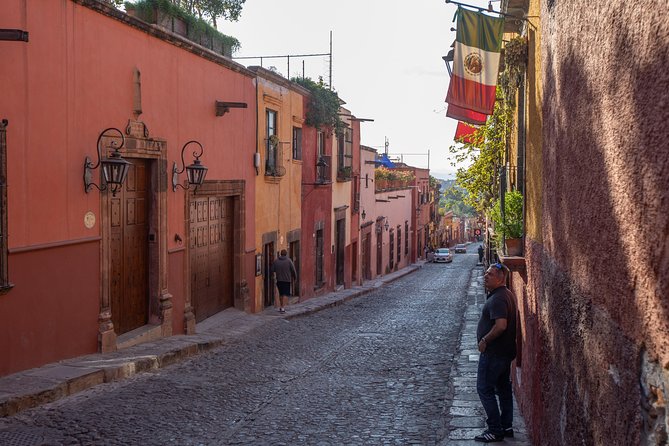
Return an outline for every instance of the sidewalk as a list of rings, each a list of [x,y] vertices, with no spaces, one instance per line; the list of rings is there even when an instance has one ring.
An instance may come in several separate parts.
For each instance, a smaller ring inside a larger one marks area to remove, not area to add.
[[[225,344],[241,337],[272,319],[299,317],[341,304],[353,298],[370,292],[403,276],[422,268],[424,260],[401,270],[349,289],[345,289],[288,306],[285,314],[280,314],[272,307],[258,314],[250,314],[234,309],[228,309],[196,325],[197,334],[175,336],[142,344],[112,353],[94,354],[62,361],[0,378],[0,417],[9,416],[21,411],[53,401],[103,383],[123,379],[142,372],[167,366]],[[440,445],[474,445],[472,438],[483,430],[485,417],[475,389],[478,352],[471,347],[476,345],[475,336],[476,327],[482,304],[485,298],[483,291],[483,267],[476,267],[473,271],[468,293],[469,302],[461,335],[458,361],[454,363],[451,376],[454,389],[454,399],[450,408],[449,436]],[[511,444],[529,446],[524,423],[517,409],[514,414],[515,438],[505,440]]]
[[[485,413],[481,405],[476,389],[476,381],[479,353],[477,349],[476,334],[477,325],[485,298],[483,284],[484,266],[477,266],[472,272],[471,280],[467,294],[468,304],[465,314],[459,349],[460,354],[454,365],[451,373],[454,392],[454,396],[449,415],[451,416],[448,437],[441,442],[440,446],[451,446],[480,445],[485,444],[476,442],[472,439],[485,429]],[[524,420],[521,415],[514,397],[514,437],[505,439],[504,443],[522,446],[531,446]]]

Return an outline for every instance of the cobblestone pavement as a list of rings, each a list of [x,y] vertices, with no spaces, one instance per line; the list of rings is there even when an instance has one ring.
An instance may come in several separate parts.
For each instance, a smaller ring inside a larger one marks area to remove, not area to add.
[[[478,415],[475,410],[465,427],[452,424],[458,422],[458,385],[470,376],[450,376],[466,372],[453,361],[460,357],[461,328],[465,311],[473,293],[471,278],[476,256],[458,254],[452,264],[427,264],[413,273],[341,305],[299,317],[273,317],[217,349],[175,365],[132,376],[126,380],[103,384],[49,404],[0,419],[0,437],[14,445],[51,445],[74,444],[109,445],[294,445],[443,445],[460,439]]]

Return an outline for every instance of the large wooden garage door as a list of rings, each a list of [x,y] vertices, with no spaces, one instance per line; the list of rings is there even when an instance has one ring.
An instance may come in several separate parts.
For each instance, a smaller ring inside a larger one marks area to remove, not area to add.
[[[146,324],[148,319],[148,192],[147,181],[149,170],[147,160],[133,159],[125,185],[109,200],[110,208],[110,239],[111,257],[110,292],[112,319],[116,334],[122,334]]]
[[[199,197],[191,199],[190,208],[190,256],[191,278],[191,294],[197,323],[214,314],[234,305],[234,295],[233,265],[234,257],[233,230],[234,223],[233,212],[233,199],[229,197]]]

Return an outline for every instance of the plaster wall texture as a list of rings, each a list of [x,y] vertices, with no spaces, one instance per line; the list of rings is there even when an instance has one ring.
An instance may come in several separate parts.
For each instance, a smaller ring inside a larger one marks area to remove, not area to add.
[[[585,1],[564,3],[548,0],[541,5],[542,121],[541,243],[528,240],[526,257],[528,268],[526,289],[516,281],[516,293],[522,296],[524,346],[519,385],[521,392],[531,392],[538,401],[523,397],[533,412],[522,411],[528,420],[535,439],[549,445],[576,444],[654,444],[668,432],[666,402],[669,398],[669,229],[669,127],[669,95],[669,12],[664,1],[653,1],[642,5],[618,0],[594,3]],[[528,367],[539,371],[524,371]]]

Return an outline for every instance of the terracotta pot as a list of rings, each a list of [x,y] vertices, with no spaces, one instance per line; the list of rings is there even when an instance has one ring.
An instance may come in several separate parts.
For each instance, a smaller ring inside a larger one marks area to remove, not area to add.
[[[522,242],[522,238],[507,238],[505,240],[506,252],[508,256],[521,256],[523,247]]]

